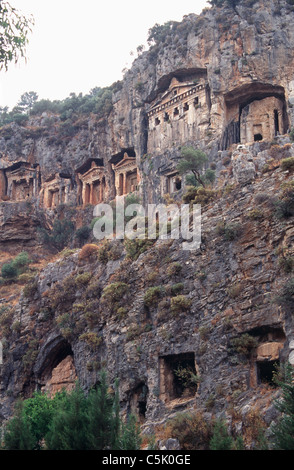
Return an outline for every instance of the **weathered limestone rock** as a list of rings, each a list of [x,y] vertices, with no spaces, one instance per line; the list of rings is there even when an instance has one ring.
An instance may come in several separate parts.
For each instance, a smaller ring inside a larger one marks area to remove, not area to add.
[[[76,376],[85,390],[99,382],[99,372],[106,367],[111,385],[119,378],[122,412],[135,411],[146,429],[163,422],[180,411],[206,410],[210,401],[215,416],[229,415],[233,404],[246,416],[253,404],[272,419],[272,390],[264,392],[263,385],[272,381],[272,361],[289,361],[293,364],[293,323],[290,310],[275,301],[288,278],[279,266],[279,253],[293,253],[293,217],[282,219],[276,217],[272,198],[279,198],[284,182],[293,180],[292,172],[280,170],[281,157],[294,155],[294,147],[287,132],[294,124],[293,100],[294,48],[294,10],[286,1],[261,0],[249,5],[209,9],[198,15],[189,15],[179,24],[175,24],[165,40],[137,58],[112,96],[112,109],[103,118],[92,115],[76,123],[74,135],[59,135],[60,116],[31,116],[25,127],[13,123],[0,129],[0,197],[0,243],[36,244],[36,230],[44,214],[57,213],[61,205],[78,206],[82,226],[86,206],[137,190],[145,204],[162,202],[167,193],[180,202],[185,184],[176,170],[183,144],[204,149],[217,174],[215,197],[202,207],[202,241],[199,251],[182,251],[182,240],[158,241],[135,259],[126,258],[126,248],[122,242],[105,246],[101,256],[81,259],[78,252],[50,263],[41,270],[31,289],[27,288],[10,315],[2,317],[7,350],[1,372],[0,402],[3,419],[9,417],[18,396],[31,396],[34,390],[44,387],[53,394],[62,384],[71,387]],[[257,345],[252,353],[236,348],[234,340],[242,340],[244,334],[252,336]],[[9,175],[24,161],[24,185],[19,174]],[[31,171],[39,168],[38,185],[31,184]],[[183,369],[188,370],[190,382],[184,386],[180,378]],[[156,298],[148,303],[144,297],[150,287]],[[29,200],[23,200],[24,189],[28,190]],[[48,117],[54,121],[52,126],[47,126]]]
[[[52,375],[50,379],[43,388],[43,391],[48,393],[49,396],[53,396],[55,393],[63,390],[70,391],[74,388],[77,378],[73,360],[71,356],[68,356],[60,362],[52,371]]]
[[[236,182],[242,185],[250,183],[253,181],[256,175],[256,171],[255,166],[253,160],[253,155],[246,147],[238,146],[238,149],[233,153],[232,157],[233,173],[234,178]]]
[[[283,343],[279,342],[267,342],[269,343],[265,343],[258,347],[256,352],[257,354],[257,361],[270,360],[278,360],[280,351],[283,347]]]

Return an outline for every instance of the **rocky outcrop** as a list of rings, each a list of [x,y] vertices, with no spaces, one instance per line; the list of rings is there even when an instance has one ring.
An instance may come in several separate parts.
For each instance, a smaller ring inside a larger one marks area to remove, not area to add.
[[[182,250],[183,239],[139,242],[115,240],[111,242],[89,243],[82,248],[65,252],[55,261],[46,265],[25,287],[19,302],[12,306],[3,300],[4,309],[0,318],[4,355],[1,368],[0,411],[3,419],[10,416],[13,404],[19,396],[29,397],[36,388],[53,392],[64,386],[71,387],[76,377],[86,391],[98,382],[101,369],[106,368],[111,386],[119,377],[122,413],[137,413],[145,431],[150,432],[179,411],[190,410],[227,417],[236,431],[240,429],[250,409],[260,413],[267,426],[276,418],[271,402],[277,390],[271,388],[274,363],[292,360],[294,335],[291,300],[285,291],[292,275],[286,259],[293,259],[293,214],[284,205],[290,203],[283,191],[293,183],[293,173],[281,165],[281,159],[294,157],[294,146],[287,131],[293,126],[293,8],[286,0],[252,2],[248,0],[235,7],[206,9],[201,15],[189,15],[166,31],[165,38],[138,57],[120,85],[113,90],[113,108],[103,118],[92,115],[82,119],[71,136],[60,133],[60,115],[32,116],[26,126],[11,125],[1,129],[0,149],[1,157],[0,189],[3,201],[0,207],[1,243],[27,241],[33,245],[37,224],[52,226],[55,216],[66,219],[65,207],[82,225],[84,217],[89,219],[88,203],[110,200],[135,190],[144,204],[161,202],[168,196],[179,202],[186,184],[177,176],[176,167],[183,144],[204,149],[216,173],[216,183],[210,191],[202,193],[202,240],[198,250]],[[22,180],[30,198],[17,202],[12,195],[23,195]],[[174,448],[177,442],[161,443]]]
[[[123,158],[125,152],[131,157],[135,157],[139,175],[138,188],[144,200],[151,202],[155,194],[151,183],[159,174],[164,181],[167,171],[174,171],[181,146],[190,144],[205,149],[210,161],[218,162],[218,151],[227,149],[233,144],[244,144],[259,139],[270,140],[278,134],[285,134],[293,125],[292,103],[293,95],[293,28],[294,16],[293,7],[285,0],[265,2],[261,0],[257,2],[241,1],[235,8],[227,7],[206,9],[199,15],[187,15],[180,24],[175,22],[165,32],[161,41],[156,42],[136,59],[120,83],[112,87],[112,109],[107,111],[103,117],[94,114],[81,116],[64,121],[64,117],[48,113],[31,116],[24,127],[14,123],[2,129],[0,138],[1,168],[6,169],[23,160],[40,169],[40,191],[45,182],[57,175],[68,178],[70,189],[66,200],[74,204],[81,204],[79,181],[76,171],[90,159],[101,159],[111,188],[104,197],[109,200],[116,195],[112,164]],[[161,183],[157,201],[164,196],[165,184]],[[154,166],[145,164],[151,159],[159,162]],[[42,198],[38,202],[48,207]],[[61,196],[58,203],[65,203]]]
[[[283,184],[292,180],[291,172],[283,171],[276,159],[276,167],[259,169],[255,165],[255,175],[219,189],[212,200],[202,208],[202,242],[198,251],[183,250],[181,240],[157,240],[136,259],[128,258],[127,245],[120,241],[85,246],[44,268],[6,320],[8,326],[2,371],[1,411],[7,418],[12,403],[21,394],[28,396],[37,388],[53,391],[63,385],[71,386],[75,374],[86,391],[97,382],[101,368],[106,368],[111,385],[119,377],[122,412],[135,411],[148,433],[161,422],[184,410],[221,414],[231,419],[232,408],[236,411],[233,426],[239,428],[250,410],[258,411],[268,427],[276,416],[272,406],[275,390],[270,385],[275,363],[292,360],[294,331],[291,306],[277,300],[291,277],[281,266],[285,256],[293,256],[293,217],[281,218],[277,215],[275,202],[281,198]],[[266,157],[271,162],[271,148],[257,152],[254,146],[248,150],[251,163]],[[189,385],[178,380],[176,371],[185,369],[198,379]],[[16,321],[21,322],[18,329],[13,327]],[[239,158],[245,153],[239,148]]]

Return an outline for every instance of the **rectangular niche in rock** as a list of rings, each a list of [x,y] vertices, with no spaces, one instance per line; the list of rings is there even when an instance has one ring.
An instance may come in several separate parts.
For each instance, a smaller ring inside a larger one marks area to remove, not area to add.
[[[183,398],[190,398],[196,395],[198,381],[194,353],[192,352],[183,353],[164,356],[159,358],[160,384],[160,398],[166,402],[176,399]]]

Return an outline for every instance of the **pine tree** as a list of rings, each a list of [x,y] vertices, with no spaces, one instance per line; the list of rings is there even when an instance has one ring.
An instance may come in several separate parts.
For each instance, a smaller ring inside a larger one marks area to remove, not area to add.
[[[281,386],[282,395],[280,399],[275,401],[276,408],[281,412],[281,416],[277,423],[272,428],[274,443],[274,448],[280,450],[294,450],[294,373],[291,365],[287,364],[282,372],[284,373],[284,377],[281,380],[277,375],[277,384]]]
[[[90,450],[90,442],[88,430],[89,421],[87,414],[87,401],[83,391],[79,385],[77,384],[74,390],[68,394],[67,400],[58,408],[50,426],[48,434],[45,438],[46,444],[46,448],[49,450]]]
[[[234,442],[233,438],[229,435],[225,422],[222,420],[217,420],[215,425],[214,428],[213,435],[210,441],[210,450],[232,450],[234,443]]]
[[[122,424],[121,435],[119,443],[119,450],[135,450],[140,449],[141,443],[141,436],[136,417],[134,415],[130,415],[127,420],[127,422]]]
[[[23,402],[19,401],[16,405],[15,414],[13,418],[9,421],[5,428],[4,432],[2,448],[6,450],[33,450],[36,445],[36,440],[32,432],[30,423],[25,417],[23,411]]]
[[[95,450],[103,450],[110,446],[114,448],[115,444],[114,429],[116,420],[113,411],[113,399],[108,392],[108,388],[106,380],[106,372],[101,372],[101,381],[99,387],[90,391],[88,399],[88,415],[89,425],[88,429],[89,431],[91,448]]]

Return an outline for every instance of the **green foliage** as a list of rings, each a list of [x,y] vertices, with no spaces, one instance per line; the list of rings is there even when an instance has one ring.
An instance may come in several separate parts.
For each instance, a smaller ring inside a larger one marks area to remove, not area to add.
[[[172,28],[175,23],[173,21],[169,21],[160,26],[157,22],[152,28],[150,28],[148,32],[148,36],[147,40],[149,44],[155,43],[156,44],[162,43],[165,39],[168,34],[172,31]]]
[[[31,261],[27,252],[20,252],[14,259],[8,263],[4,263],[2,266],[1,270],[1,274],[4,279],[15,279],[26,270]]]
[[[281,169],[284,171],[288,170],[289,171],[293,171],[294,169],[294,157],[290,157],[281,160]]]
[[[52,227],[51,233],[44,229],[40,229],[40,233],[44,243],[49,245],[55,248],[59,251],[63,249],[67,244],[71,238],[73,234],[74,230],[74,225],[72,221],[68,220],[62,220],[56,219],[53,224],[53,229]]]
[[[292,307],[294,304],[294,278],[290,278],[283,286],[281,290],[281,291],[277,297],[277,303],[286,306]]]
[[[294,269],[294,257],[293,257],[289,255],[284,255],[279,259],[278,263],[280,268],[286,273],[291,273]]]
[[[154,286],[156,287],[151,287],[146,290],[144,297],[144,304],[149,307],[154,305],[157,304],[164,294],[164,288],[161,286]]]
[[[186,191],[184,195],[183,194],[183,199],[184,203],[188,204],[189,203],[194,201],[197,195],[197,185],[191,185],[186,188]],[[194,175],[193,177],[195,178]],[[195,180],[196,182],[196,179]]]
[[[50,424],[48,432],[45,439],[46,443],[46,449],[51,450],[89,450],[88,420],[87,419],[87,401],[82,389],[77,385],[72,392],[68,394],[67,399],[63,402],[61,406],[57,408]]]
[[[294,215],[294,181],[290,181],[292,182],[286,183],[283,186],[282,193],[279,199],[276,203],[276,215],[280,218],[288,218]]]
[[[140,432],[135,417],[130,416],[127,422],[123,423],[119,414],[119,404],[118,387],[116,382],[114,393],[110,393],[105,373],[103,370],[100,375],[100,384],[86,395],[78,383],[71,392],[58,392],[53,399],[39,392],[31,398],[19,402],[15,415],[6,426],[2,442],[2,449],[9,450],[34,450],[38,449],[53,450],[134,450],[140,449],[141,441]]]
[[[14,416],[8,423],[6,427],[1,448],[5,450],[33,450],[36,444],[29,421],[24,417],[23,410],[23,405],[21,402],[17,402],[16,408]]]
[[[247,333],[240,335],[240,337],[236,338],[231,341],[231,344],[234,350],[239,354],[246,355],[244,356],[249,357],[251,354],[252,350],[253,350],[258,346],[258,342],[257,339]]]
[[[108,285],[103,289],[102,298],[103,299],[109,303],[112,304],[119,301],[129,290],[129,286],[126,283],[122,282],[115,282]]]
[[[119,438],[119,448],[123,450],[136,450],[140,449],[142,441],[139,428],[136,417],[131,414],[126,423],[122,423],[122,430],[121,434]]]
[[[14,266],[16,266],[16,268],[20,270],[20,269],[25,268],[29,263],[30,265],[31,261],[27,252],[23,251],[16,256],[13,261]]]
[[[178,275],[182,272],[182,267],[183,267],[181,263],[179,262],[174,262],[170,264],[167,269],[167,274],[170,278],[171,277]]]
[[[233,438],[229,435],[226,424],[225,422],[221,420],[217,420],[213,430],[213,435],[210,441],[210,450],[232,450],[233,446]]]
[[[192,300],[183,295],[177,295],[171,299],[171,310],[172,314],[175,314],[189,310],[192,304]]]
[[[191,367],[183,367],[179,366],[174,372],[177,377],[185,389],[191,389],[191,388],[195,389],[195,386],[197,386],[200,380],[200,379],[195,373]]]
[[[24,92],[26,93],[22,94],[20,99],[18,103],[17,102],[17,106],[21,111],[23,113],[29,113],[34,105],[38,99],[38,96],[36,92],[32,91],[28,92]]]
[[[23,293],[24,297],[28,298],[32,298],[37,291],[38,287],[38,283],[36,280],[32,279],[24,286]]]
[[[236,239],[237,239],[241,232],[241,227],[239,223],[227,223],[223,221],[217,224],[217,233],[223,236],[226,241],[232,241]]]
[[[264,216],[263,212],[259,209],[255,208],[255,209],[250,210],[248,214],[248,217],[253,220],[262,220]]]
[[[125,238],[124,242],[124,246],[126,251],[127,257],[133,260],[137,260],[139,256],[150,248],[154,243],[154,241],[146,238],[144,239],[134,238],[136,239],[131,239]]]
[[[181,449],[185,451],[194,450],[209,450],[209,443],[213,433],[212,425],[201,412],[192,413],[187,412],[183,413],[179,413],[168,422],[168,435],[179,440]]]
[[[14,263],[4,263],[1,269],[1,274],[4,279],[14,279],[16,278],[18,274],[17,269],[13,264]]]
[[[86,242],[88,239],[91,233],[91,227],[85,225],[76,230],[75,235],[75,236],[79,241],[81,244]]]
[[[26,48],[29,34],[33,25],[33,18],[27,18],[21,14],[7,2],[1,1],[0,8],[0,35],[1,39],[0,44],[0,69],[8,69],[8,65],[12,62],[17,63],[20,58],[25,56]]]
[[[116,88],[116,83],[111,86],[104,88],[97,87],[93,89],[86,95],[81,94],[70,93],[69,97],[61,101],[57,100],[52,101],[45,99],[37,100],[37,96],[35,92],[28,92],[22,95],[18,104],[12,111],[8,111],[8,107],[0,108],[0,125],[4,125],[14,121],[20,124],[26,121],[30,115],[39,115],[46,111],[60,116],[61,122],[58,130],[61,137],[70,137],[76,134],[79,129],[79,119],[83,116],[93,114],[100,118],[108,115],[111,111],[113,106],[112,101],[112,95]],[[0,57],[0,65],[1,63],[1,55]]]
[[[79,338],[79,340],[84,341],[87,343],[91,350],[95,351],[101,344],[102,342],[102,337],[99,337],[97,333],[95,332],[85,332],[87,333],[83,333]]]
[[[170,289],[172,297],[173,296],[178,295],[179,293],[183,291],[184,287],[184,284],[182,283],[175,283],[177,284],[173,284]]]
[[[75,277],[75,282],[77,287],[80,288],[88,284],[92,276],[92,273],[88,272],[83,272],[85,273],[80,274]]]
[[[294,378],[293,367],[289,364],[285,364],[276,376],[276,382],[281,388],[281,397],[274,402],[277,410],[281,412],[280,419],[272,426],[272,430],[274,443],[274,448],[277,450],[294,450]]]
[[[199,149],[195,149],[191,147],[183,147],[181,153],[181,159],[177,166],[177,169],[181,175],[182,175],[188,172],[192,172],[198,184],[205,186],[205,179],[203,175],[202,176],[203,170],[203,166],[207,161],[207,157],[205,153]],[[210,173],[210,179],[213,177]]]
[[[47,394],[36,391],[32,398],[27,399],[22,402],[23,410],[23,421],[29,423],[29,427],[34,441],[33,449],[42,449],[42,438],[48,433],[50,424],[53,418],[56,409],[67,396],[62,392],[55,394],[53,398],[50,399]]]

